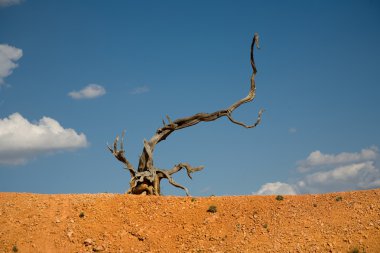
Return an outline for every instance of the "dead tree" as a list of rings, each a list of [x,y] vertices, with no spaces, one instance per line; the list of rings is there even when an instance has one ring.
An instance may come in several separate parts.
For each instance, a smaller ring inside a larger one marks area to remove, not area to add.
[[[234,119],[232,116],[233,111],[243,104],[252,101],[255,97],[255,93],[256,87],[255,82],[255,78],[257,71],[254,60],[254,45],[259,49],[259,35],[255,33],[251,44],[250,53],[250,60],[253,71],[250,82],[250,89],[247,96],[239,100],[226,109],[217,111],[212,113],[199,113],[192,116],[178,119],[173,121],[167,115],[168,124],[163,119],[163,127],[159,128],[149,141],[144,140],[144,145],[142,153],[140,157],[137,171],[133,166],[126,158],[123,143],[125,132],[124,130],[120,140],[118,135],[113,143],[113,147],[107,146],[116,159],[123,163],[126,169],[130,172],[131,178],[130,183],[130,187],[127,193],[132,194],[160,195],[160,181],[165,178],[174,186],[183,189],[189,196],[189,192],[187,188],[177,183],[173,180],[172,175],[178,172],[182,169],[186,169],[187,175],[191,178],[191,173],[202,170],[204,166],[193,167],[187,163],[180,163],[176,165],[171,169],[160,169],[154,166],[153,159],[153,153],[156,145],[167,138],[174,131],[193,126],[201,122],[207,122],[216,120],[222,117],[227,117],[233,123],[246,128],[254,128],[260,123],[263,110],[259,111],[257,119],[255,123],[251,125],[247,125]]]

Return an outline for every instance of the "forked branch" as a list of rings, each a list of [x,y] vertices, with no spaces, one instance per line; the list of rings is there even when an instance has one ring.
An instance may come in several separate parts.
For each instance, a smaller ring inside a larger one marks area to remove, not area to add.
[[[186,169],[188,177],[191,179],[192,179],[191,173],[199,171],[203,169],[205,167],[203,166],[193,167],[187,163],[179,163],[181,164],[176,165],[171,169],[165,171],[170,175],[171,175],[179,171],[184,168]]]
[[[131,175],[131,177],[134,177],[136,173],[136,172],[132,164],[126,159],[125,154],[124,145],[125,129],[122,133],[122,137],[119,143],[119,136],[116,137],[113,144],[113,148],[111,148],[107,143],[107,146],[109,150],[114,156],[114,157],[125,165],[125,169],[128,169]],[[120,147],[118,150],[118,145],[118,143]]]

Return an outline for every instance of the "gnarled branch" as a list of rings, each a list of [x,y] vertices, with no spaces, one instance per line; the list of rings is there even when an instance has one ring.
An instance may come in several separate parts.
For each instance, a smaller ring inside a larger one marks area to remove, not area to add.
[[[119,143],[119,136],[116,137],[113,144],[113,148],[111,148],[107,143],[107,146],[109,150],[114,156],[114,157],[125,165],[125,169],[128,169],[131,175],[131,177],[134,177],[136,173],[136,172],[132,164],[126,159],[125,154],[124,146],[123,141],[124,143],[125,129],[122,133],[122,137]],[[118,143],[120,147],[118,150]]]
[[[237,101],[226,109],[213,112],[214,113],[198,113],[194,115],[172,121],[170,117],[166,116],[168,124],[163,120],[163,127],[159,128],[149,141],[144,140],[144,147],[140,157],[137,172],[125,157],[125,152],[123,148],[123,143],[124,131],[120,143],[120,149],[116,148],[120,137],[116,137],[113,149],[108,146],[108,148],[118,160],[125,164],[126,168],[130,171],[131,177],[129,193],[139,194],[145,192],[148,194],[160,195],[159,183],[162,178],[168,179],[170,184],[181,189],[185,190],[186,194],[189,195],[187,188],[175,182],[172,177],[173,174],[185,168],[189,177],[191,178],[191,173],[202,170],[204,166],[192,167],[186,163],[181,163],[168,170],[161,170],[154,167],[153,160],[153,154],[156,144],[166,139],[169,135],[175,131],[195,125],[201,122],[205,122],[214,121],[225,116],[233,123],[246,128],[254,128],[260,123],[264,110],[260,110],[255,123],[251,125],[248,125],[242,122],[236,120],[232,117],[232,113],[243,104],[250,102],[255,98],[256,90],[255,78],[257,71],[254,59],[254,46],[259,47],[259,35],[255,32],[250,49],[250,61],[252,69],[252,75],[250,81],[250,88],[247,96]]]
[[[252,125],[247,125],[244,123],[235,120],[232,116],[233,111],[243,104],[252,101],[255,97],[255,93],[256,87],[255,82],[255,78],[257,71],[255,64],[254,57],[254,48],[255,44],[259,49],[259,35],[255,33],[251,44],[250,51],[250,61],[253,72],[252,73],[249,93],[247,96],[239,100],[226,109],[217,111],[212,113],[198,113],[189,117],[181,118],[173,121],[167,116],[169,123],[158,129],[153,137],[145,144],[144,142],[144,148],[143,153],[140,159],[138,171],[143,171],[150,167],[146,162],[151,161],[154,159],[147,153],[148,149],[145,148],[149,146],[149,151],[153,153],[155,145],[161,141],[166,139],[169,135],[175,131],[198,124],[198,123],[203,122],[213,121],[225,116],[228,117],[231,122],[246,128],[252,128],[257,126],[261,121],[262,115],[265,110],[260,110],[256,122]]]
[[[184,168],[186,169],[188,177],[191,179],[192,179],[191,173],[199,171],[203,169],[205,167],[203,166],[193,167],[187,163],[181,163],[177,165],[175,165],[172,169],[168,170],[164,170],[170,175],[171,175],[179,171]]]

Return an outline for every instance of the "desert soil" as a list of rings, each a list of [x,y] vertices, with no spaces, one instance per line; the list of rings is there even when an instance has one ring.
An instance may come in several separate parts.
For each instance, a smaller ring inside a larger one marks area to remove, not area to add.
[[[380,189],[372,190],[312,195],[284,196],[284,200],[276,200],[276,196],[239,196],[205,197],[139,196],[119,194],[65,194],[51,195],[24,193],[0,193],[0,252],[136,252],[368,252],[380,252]],[[208,212],[210,206],[216,206],[215,212]]]

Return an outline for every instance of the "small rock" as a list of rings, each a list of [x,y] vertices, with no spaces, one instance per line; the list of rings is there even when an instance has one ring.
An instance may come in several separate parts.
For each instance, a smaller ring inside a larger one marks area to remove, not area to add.
[[[66,234],[69,238],[70,240],[74,232],[70,229],[69,229]]]
[[[84,243],[85,246],[88,246],[93,244],[93,240],[89,238],[85,240]]]
[[[105,250],[104,246],[100,246],[102,245],[98,246],[95,246],[93,249],[94,252],[98,252],[103,251]]]

